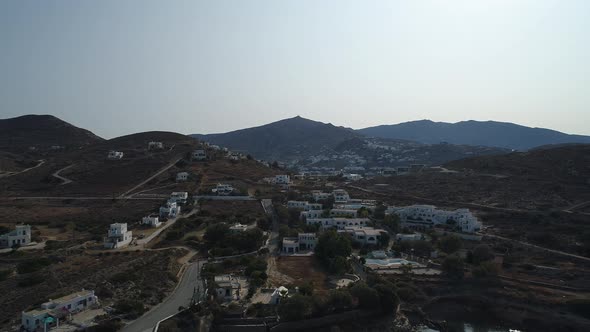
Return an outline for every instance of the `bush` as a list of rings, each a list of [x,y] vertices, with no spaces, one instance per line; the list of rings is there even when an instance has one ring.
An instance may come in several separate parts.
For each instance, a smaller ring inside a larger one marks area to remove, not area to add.
[[[449,236],[444,236],[440,239],[438,244],[441,250],[446,253],[450,254],[455,252],[462,248],[462,239],[455,235],[447,235]]]
[[[353,297],[358,299],[359,307],[365,309],[375,309],[380,307],[380,298],[378,292],[374,289],[369,287],[363,283],[356,283],[350,290],[350,292]]]
[[[0,270],[0,281],[3,281],[7,279],[10,275],[12,272],[12,270]]]
[[[142,315],[146,310],[146,309],[142,302],[131,300],[121,300],[114,304],[113,308],[114,308],[117,314],[125,315],[128,319],[134,319]]]
[[[442,264],[442,269],[444,273],[453,278],[462,279],[464,275],[464,262],[459,256],[455,255],[451,255],[446,257]]]
[[[333,308],[337,311],[352,307],[352,297],[349,291],[341,289],[338,289],[329,291],[328,297],[327,304]]]
[[[486,262],[481,262],[477,267],[473,269],[473,274],[475,277],[482,278],[497,276],[498,272],[498,267],[491,261],[484,261]]]
[[[482,244],[474,248],[472,255],[473,264],[479,265],[482,262],[490,260],[494,257],[493,253],[491,249],[488,245]]]
[[[18,281],[17,285],[20,287],[28,287],[36,285],[41,283],[45,281],[45,277],[41,274],[32,274]]]
[[[37,258],[26,261],[20,262],[17,266],[17,271],[19,274],[23,274],[30,273],[40,270],[45,267],[51,265],[51,260],[47,258],[41,257],[43,258]]]
[[[309,297],[300,294],[296,294],[288,298],[283,299],[279,305],[277,309],[278,312],[282,321],[292,321],[299,320],[303,319],[311,314],[312,305]]]

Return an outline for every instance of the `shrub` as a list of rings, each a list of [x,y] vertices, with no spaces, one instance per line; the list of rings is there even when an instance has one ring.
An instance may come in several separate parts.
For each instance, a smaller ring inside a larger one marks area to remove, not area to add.
[[[289,321],[300,320],[310,315],[312,307],[311,301],[309,297],[300,294],[296,294],[288,298],[283,299],[279,305],[277,309],[280,316],[281,320]]]
[[[446,257],[442,264],[442,269],[444,273],[453,278],[462,279],[464,275],[464,262],[459,256],[455,255],[451,255]]]
[[[41,283],[45,281],[44,275],[40,274],[32,274],[18,281],[17,285],[20,287],[28,287],[36,285]]]
[[[146,309],[142,302],[131,300],[121,300],[116,302],[113,307],[118,314],[124,315],[128,318],[133,319],[138,317],[142,315],[146,310]]]
[[[41,257],[43,258],[37,258],[21,262],[17,265],[17,271],[19,274],[23,274],[30,273],[40,270],[45,267],[51,265],[51,260],[47,258]]]

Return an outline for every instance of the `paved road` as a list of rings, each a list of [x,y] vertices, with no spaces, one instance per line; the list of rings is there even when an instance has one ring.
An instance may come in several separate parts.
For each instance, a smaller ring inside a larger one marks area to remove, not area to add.
[[[155,200],[162,201],[162,197],[123,197],[101,196],[13,196],[9,197],[0,197],[0,200]]]
[[[200,271],[205,261],[198,261],[187,266],[187,268],[175,290],[159,305],[155,307],[144,315],[123,328],[122,332],[151,332],[155,325],[160,321],[168,317],[177,313],[180,306],[187,307],[190,305],[194,292],[197,291],[196,301],[204,299],[204,288],[200,276]]]

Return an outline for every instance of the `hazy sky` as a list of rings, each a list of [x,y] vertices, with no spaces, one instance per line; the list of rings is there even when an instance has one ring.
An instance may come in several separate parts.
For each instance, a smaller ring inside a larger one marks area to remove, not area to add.
[[[149,1],[145,0],[47,1],[4,0],[0,2],[0,118],[29,114],[52,114],[107,138],[134,132],[159,129],[188,133],[212,133],[258,125],[298,115],[320,121],[356,128],[421,119],[452,122],[470,119],[508,121],[532,126],[547,127],[571,133],[590,134],[590,0],[382,0],[321,0]]]

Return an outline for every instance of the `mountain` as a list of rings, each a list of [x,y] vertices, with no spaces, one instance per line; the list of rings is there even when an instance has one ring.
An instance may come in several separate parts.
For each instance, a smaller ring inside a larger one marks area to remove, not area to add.
[[[222,134],[190,135],[196,138],[237,151],[250,154],[257,158],[271,161],[273,160],[288,161],[308,156],[326,149],[331,149],[346,140],[361,136],[350,129],[310,120],[298,116],[296,117],[275,122],[266,125],[234,131]]]
[[[433,144],[444,142],[455,144],[462,144],[488,146],[505,148],[523,151],[543,145],[573,143],[590,143],[590,136],[571,135],[549,129],[528,127],[510,123],[490,121],[464,121],[456,123],[435,122],[428,120],[422,120],[390,125],[384,125],[357,130],[361,134],[372,137],[389,138],[411,140],[428,144]]]
[[[13,151],[18,151],[30,147],[35,147],[38,149],[46,149],[52,146],[77,147],[88,145],[103,141],[104,140],[87,130],[76,127],[51,115],[26,115],[18,117],[0,120],[0,150]]]

